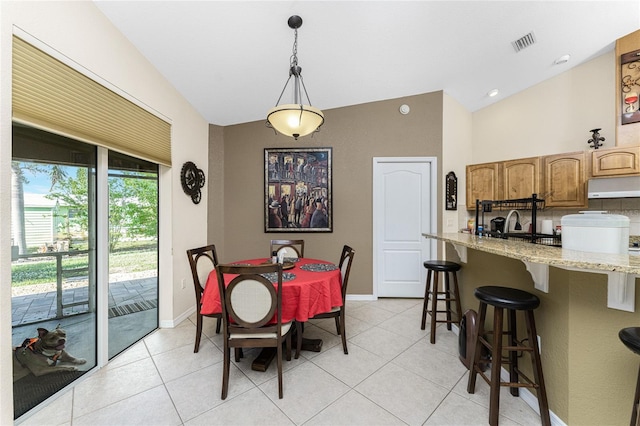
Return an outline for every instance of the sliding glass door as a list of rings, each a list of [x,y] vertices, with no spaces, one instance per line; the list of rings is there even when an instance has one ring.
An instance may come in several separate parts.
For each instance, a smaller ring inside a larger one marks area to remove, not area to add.
[[[97,365],[96,254],[96,212],[95,203],[96,181],[96,147],[27,127],[13,125],[12,191],[12,344],[18,364],[14,363],[14,418],[18,417]],[[69,361],[62,351],[78,360],[59,364],[56,357]],[[70,371],[68,367],[75,367],[78,371]],[[52,336],[55,343],[47,343]],[[43,368],[50,373],[43,376]]]
[[[109,169],[108,173],[109,245],[109,314],[108,327],[110,359],[158,327],[158,165],[111,151],[108,158]]]
[[[94,367],[119,353],[158,327],[158,165],[33,128],[13,124],[12,190],[12,343],[18,363],[14,365],[14,419],[19,417]],[[46,339],[47,332],[56,333],[55,345],[41,352],[39,345]],[[41,368],[53,369],[43,376]],[[62,356],[62,349],[74,359]],[[41,356],[50,357],[43,365]]]

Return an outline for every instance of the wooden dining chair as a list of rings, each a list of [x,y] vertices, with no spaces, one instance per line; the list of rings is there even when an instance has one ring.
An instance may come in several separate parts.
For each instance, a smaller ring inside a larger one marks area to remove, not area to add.
[[[304,257],[304,240],[300,239],[294,240],[271,240],[270,247],[270,253],[276,252],[276,255],[278,255],[282,252],[284,252],[284,257],[293,258],[300,258]]]
[[[192,274],[194,284],[196,300],[196,335],[194,353],[198,353],[201,338],[203,323],[203,316],[217,318],[216,333],[220,333],[222,315],[221,313],[206,315],[201,315],[202,301],[202,295],[204,291],[204,284],[206,285],[207,278],[210,272],[214,270],[218,263],[215,245],[211,245],[187,250],[187,254]]]
[[[344,245],[340,256],[339,267],[341,272],[342,284],[342,306],[338,307],[334,307],[328,312],[318,314],[309,319],[317,319],[334,318],[335,320],[337,334],[341,335],[344,354],[348,354],[345,329],[345,318],[346,298],[348,281],[350,273],[351,266],[355,253],[354,249],[347,245]],[[298,338],[296,350],[296,359],[299,355],[301,338]],[[300,337],[303,329],[297,322],[297,332]]]
[[[282,309],[282,264],[256,265],[255,266],[218,265],[216,269],[220,294],[222,303],[224,355],[223,369],[222,400],[226,399],[228,389],[230,362],[230,348],[276,347],[277,351],[278,386],[279,398],[283,399],[282,360],[282,345],[284,337],[286,345],[286,359],[291,360],[291,338],[292,322],[283,324],[281,315]],[[277,288],[264,274],[273,273],[277,278]],[[225,286],[225,275],[234,275],[229,284]],[[276,322],[271,322],[275,314]]]

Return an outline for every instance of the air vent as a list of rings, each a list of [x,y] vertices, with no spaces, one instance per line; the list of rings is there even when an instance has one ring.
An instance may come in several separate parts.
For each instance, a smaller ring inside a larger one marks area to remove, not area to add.
[[[535,36],[533,32],[530,32],[524,36],[512,42],[512,44],[516,52],[518,52],[532,45],[536,42]]]

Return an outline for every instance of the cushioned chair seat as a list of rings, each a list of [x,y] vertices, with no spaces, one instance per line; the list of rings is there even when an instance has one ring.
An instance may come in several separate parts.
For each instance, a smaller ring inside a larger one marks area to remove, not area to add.
[[[245,334],[239,333],[231,333],[229,338],[230,340],[237,339],[250,339],[254,338],[267,339],[273,339],[277,338],[277,333],[249,333]],[[292,325],[292,322],[288,322],[290,323],[282,324],[282,336],[288,333]]]

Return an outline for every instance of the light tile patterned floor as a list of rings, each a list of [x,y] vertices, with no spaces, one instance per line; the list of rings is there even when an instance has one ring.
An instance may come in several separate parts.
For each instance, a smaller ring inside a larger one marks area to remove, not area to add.
[[[321,353],[303,352],[300,359],[284,363],[284,399],[278,400],[275,363],[264,373],[252,371],[249,366],[257,350],[248,351],[241,362],[232,364],[228,398],[220,400],[222,376],[222,340],[215,333],[215,321],[205,317],[205,329],[199,353],[193,354],[195,329],[193,316],[175,328],[158,330],[117,357],[106,367],[87,378],[24,421],[23,425],[252,425],[483,425],[488,423],[488,387],[480,378],[474,395],[466,393],[467,371],[458,359],[456,335],[439,324],[437,331],[437,344],[431,345],[428,340],[429,330],[420,331],[421,299],[381,299],[374,302],[347,302],[347,330],[349,355],[344,355],[333,320],[313,321],[305,327],[305,336],[325,340]],[[541,419],[522,399],[511,397],[505,388],[501,397],[501,425],[539,425]]]

